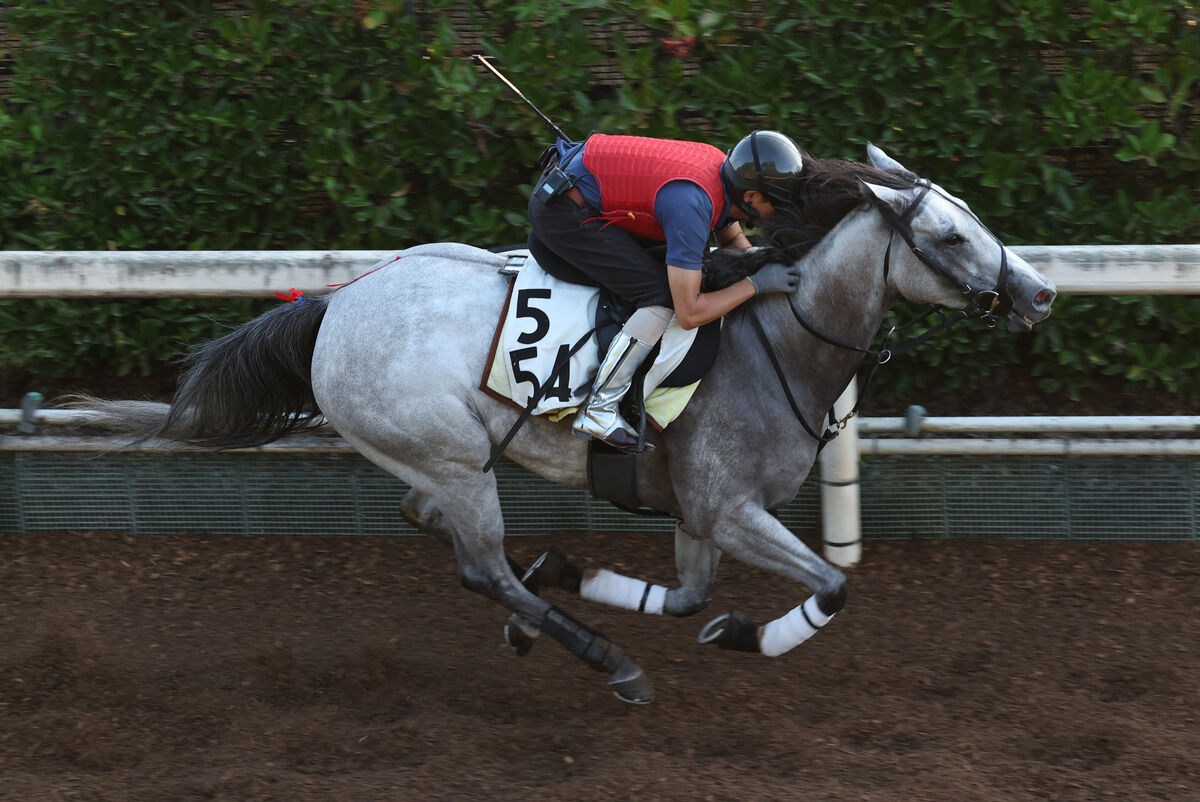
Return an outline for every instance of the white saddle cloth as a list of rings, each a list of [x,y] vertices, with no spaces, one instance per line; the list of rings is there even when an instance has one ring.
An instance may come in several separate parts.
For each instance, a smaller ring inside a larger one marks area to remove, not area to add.
[[[581,346],[580,342],[593,327],[600,293],[596,288],[560,281],[544,271],[527,251],[508,253],[510,265],[522,254],[527,258],[517,274],[498,325],[484,383],[484,390],[523,409],[551,374],[556,363],[578,344],[574,354],[534,409],[532,414],[547,415],[556,420],[580,408],[590,389],[601,359],[594,331]],[[658,384],[673,372],[686,355],[695,338],[696,330],[683,330],[673,318],[662,339],[661,350],[645,379],[647,417],[661,430],[678,416],[700,383],[675,388],[658,388]]]

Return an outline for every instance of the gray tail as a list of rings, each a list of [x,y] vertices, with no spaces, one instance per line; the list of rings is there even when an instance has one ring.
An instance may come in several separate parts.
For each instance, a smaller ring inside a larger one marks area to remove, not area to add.
[[[251,447],[271,442],[291,433],[316,427],[321,421],[311,384],[311,362],[317,334],[327,308],[328,295],[280,305],[221,337],[194,348],[183,360],[185,369],[170,406],[142,402],[108,401],[77,396],[71,406],[89,406],[101,413],[100,425],[121,430],[141,441],[158,439],[211,448]]]

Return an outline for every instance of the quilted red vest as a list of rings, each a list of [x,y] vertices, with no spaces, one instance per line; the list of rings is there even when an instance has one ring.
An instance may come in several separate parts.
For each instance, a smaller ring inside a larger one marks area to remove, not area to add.
[[[701,143],[640,137],[594,134],[588,139],[583,158],[584,165],[596,178],[601,191],[601,200],[604,211],[601,217],[637,236],[665,242],[665,233],[654,215],[654,201],[658,191],[667,183],[674,180],[688,180],[700,186],[712,201],[713,213],[710,229],[719,223],[724,204],[724,194],[720,174],[724,154],[713,146]]]

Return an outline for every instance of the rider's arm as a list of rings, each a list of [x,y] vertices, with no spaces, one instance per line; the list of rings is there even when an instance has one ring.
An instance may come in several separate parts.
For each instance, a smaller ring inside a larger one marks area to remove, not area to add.
[[[706,293],[701,292],[703,254],[707,248],[713,210],[707,194],[696,185],[686,181],[671,181],[663,187],[656,198],[655,213],[664,230],[667,247],[667,274],[677,321],[685,329],[694,328],[719,318],[755,294],[754,286],[747,278],[718,291]],[[740,226],[736,226],[737,235],[744,241]],[[736,227],[732,226],[723,230],[727,233]]]
[[[667,272],[676,318],[682,328],[691,329],[717,319],[755,295],[755,289],[748,277],[720,290],[712,292],[701,292],[702,271],[667,265]]]
[[[744,233],[739,222],[735,221],[724,228],[719,230],[714,233],[718,246],[734,248],[744,252],[750,249],[752,245]]]

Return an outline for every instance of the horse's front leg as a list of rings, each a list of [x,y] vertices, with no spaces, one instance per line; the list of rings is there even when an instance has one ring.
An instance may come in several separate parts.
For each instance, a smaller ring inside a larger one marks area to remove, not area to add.
[[[675,528],[675,564],[680,587],[670,588],[619,574],[607,569],[591,569],[583,573],[579,592],[583,598],[623,609],[649,614],[681,617],[693,614],[704,608],[711,598],[721,551],[710,542],[695,537],[681,521]]]
[[[684,617],[702,610],[712,598],[721,552],[713,543],[696,537],[680,521],[675,529],[675,558],[677,574],[681,587],[668,590],[664,604],[664,612],[675,617]]]
[[[846,582],[843,574],[816,554],[766,510],[748,504],[715,520],[712,534],[717,545],[736,559],[802,583],[814,591],[814,595],[782,616],[760,627],[737,612],[727,613],[712,620],[701,632],[699,641],[716,643],[720,648],[760,652],[769,656],[778,656],[794,648],[818,632],[844,606],[846,598]]]

